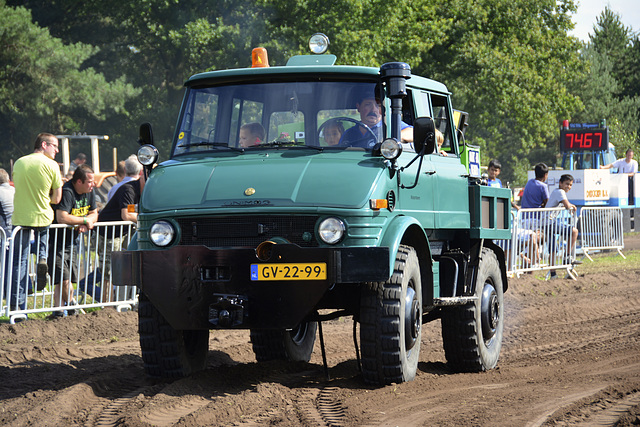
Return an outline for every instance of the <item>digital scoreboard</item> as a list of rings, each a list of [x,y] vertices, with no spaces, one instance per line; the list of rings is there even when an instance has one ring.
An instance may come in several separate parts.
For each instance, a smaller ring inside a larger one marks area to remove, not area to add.
[[[585,124],[585,127],[578,127],[573,125],[570,127],[563,126],[560,133],[560,152],[593,151],[604,151],[608,149],[609,137],[608,128],[597,128],[593,125]]]

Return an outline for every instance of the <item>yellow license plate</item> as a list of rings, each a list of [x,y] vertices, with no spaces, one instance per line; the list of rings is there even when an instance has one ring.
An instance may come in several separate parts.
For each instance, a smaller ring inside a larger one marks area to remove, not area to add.
[[[265,264],[251,264],[251,281],[258,281],[306,280],[326,280],[327,275],[326,270],[326,263],[267,263]]]

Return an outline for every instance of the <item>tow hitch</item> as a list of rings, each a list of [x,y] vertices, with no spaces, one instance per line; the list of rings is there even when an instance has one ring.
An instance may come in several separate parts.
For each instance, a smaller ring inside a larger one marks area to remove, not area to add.
[[[214,296],[217,301],[209,306],[209,322],[214,326],[226,328],[239,326],[243,324],[245,315],[245,307],[248,299],[244,296],[236,295],[231,295],[219,294]]]

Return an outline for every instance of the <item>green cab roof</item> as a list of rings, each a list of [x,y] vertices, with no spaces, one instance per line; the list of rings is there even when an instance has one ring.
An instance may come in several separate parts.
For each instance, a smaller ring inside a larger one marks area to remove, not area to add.
[[[199,73],[192,76],[185,82],[185,86],[195,86],[236,82],[246,80],[260,80],[264,78],[295,76],[299,77],[306,75],[316,78],[320,75],[337,78],[375,79],[379,78],[379,68],[347,65],[290,65],[286,66],[276,66],[261,68],[242,68],[222,70]],[[408,86],[431,90],[449,94],[447,87],[440,82],[412,74],[407,82]]]

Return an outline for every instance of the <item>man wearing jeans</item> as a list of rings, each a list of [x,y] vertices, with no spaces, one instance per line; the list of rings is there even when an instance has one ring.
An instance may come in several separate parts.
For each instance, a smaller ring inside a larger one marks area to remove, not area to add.
[[[38,249],[37,286],[40,290],[46,286],[48,238],[49,225],[52,223],[54,215],[51,205],[60,202],[62,194],[62,182],[58,164],[54,159],[59,150],[58,145],[58,140],[54,135],[47,133],[42,133],[37,136],[34,146],[34,152],[17,160],[14,166],[13,175],[13,180],[15,188],[14,209],[12,221],[14,227],[19,226],[23,229],[17,234],[14,243],[14,250],[13,273],[10,300],[10,309],[26,309],[27,281],[27,271],[31,231],[35,232],[35,239]]]

